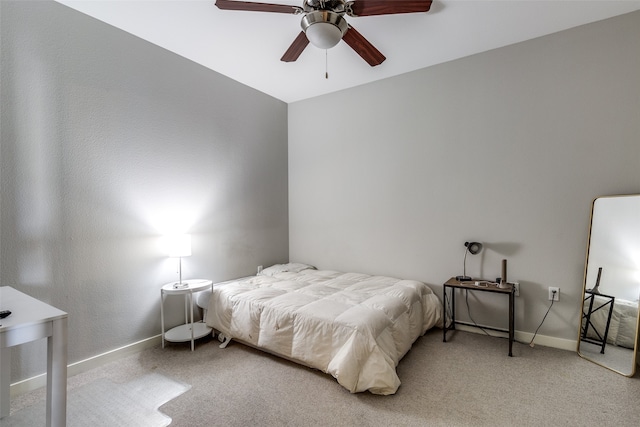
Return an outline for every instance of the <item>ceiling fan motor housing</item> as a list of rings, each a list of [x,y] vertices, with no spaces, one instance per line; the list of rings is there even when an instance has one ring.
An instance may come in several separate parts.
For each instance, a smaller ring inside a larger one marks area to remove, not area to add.
[[[303,0],[303,5],[302,7],[305,12],[310,12],[318,10],[323,10],[332,11],[337,13],[341,15],[345,13],[346,4],[345,0]]]

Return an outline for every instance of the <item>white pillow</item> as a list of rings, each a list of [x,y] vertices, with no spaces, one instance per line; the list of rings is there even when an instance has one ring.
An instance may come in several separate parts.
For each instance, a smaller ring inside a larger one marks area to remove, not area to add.
[[[286,264],[277,264],[264,269],[257,275],[272,276],[279,273],[288,272],[298,272],[309,269],[315,269],[315,267],[306,264],[298,263],[288,263]]]

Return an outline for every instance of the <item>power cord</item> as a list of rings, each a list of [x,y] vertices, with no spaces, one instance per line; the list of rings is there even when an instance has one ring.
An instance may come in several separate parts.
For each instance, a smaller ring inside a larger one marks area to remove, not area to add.
[[[474,325],[475,326],[480,329],[488,336],[493,336],[490,334],[481,326],[474,320],[471,314],[470,307],[468,301],[468,296],[469,292],[466,288],[465,291],[465,301],[467,309],[468,315],[470,319]]]
[[[536,330],[529,344],[529,345],[532,349],[534,346],[534,341],[539,329],[540,329],[552,307],[555,300],[556,291],[554,289],[552,292],[552,298],[551,303],[540,324]]]
[[[468,296],[469,292],[465,288],[465,301],[469,318],[476,327],[480,329],[488,336],[493,336],[487,332],[482,326],[478,325],[472,317],[471,314],[470,307],[468,301]],[[445,309],[445,325],[448,317],[449,321],[451,318],[452,309],[451,300],[448,298],[446,298],[446,293],[444,297],[445,297],[448,304],[447,305],[448,310]]]

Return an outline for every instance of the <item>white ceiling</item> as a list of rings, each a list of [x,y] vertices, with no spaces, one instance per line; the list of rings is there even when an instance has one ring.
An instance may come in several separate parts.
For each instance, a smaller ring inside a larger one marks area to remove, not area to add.
[[[348,88],[533,38],[640,9],[640,0],[534,0],[434,0],[430,12],[426,13],[347,18],[348,22],[385,55],[387,60],[377,67],[371,67],[343,42],[326,52],[309,45],[295,63],[283,63],[280,58],[300,31],[300,15],[273,13],[219,10],[215,5],[215,0],[56,0],[59,2],[137,36],[249,86],[288,103]],[[259,0],[265,2],[302,6],[302,0]],[[325,67],[330,75],[325,79]]]

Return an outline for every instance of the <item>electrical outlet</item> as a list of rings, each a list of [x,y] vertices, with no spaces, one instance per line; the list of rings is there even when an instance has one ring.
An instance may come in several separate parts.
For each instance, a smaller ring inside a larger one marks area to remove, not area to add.
[[[560,288],[558,287],[549,287],[548,290],[548,300],[553,301],[559,301],[560,292]],[[554,293],[555,291],[555,295]]]
[[[264,266],[260,265],[258,266],[257,267],[257,275],[260,275],[263,269],[263,267]]]
[[[515,289],[514,295],[517,297],[521,296],[520,295],[520,283],[518,282],[513,282],[513,285]]]

